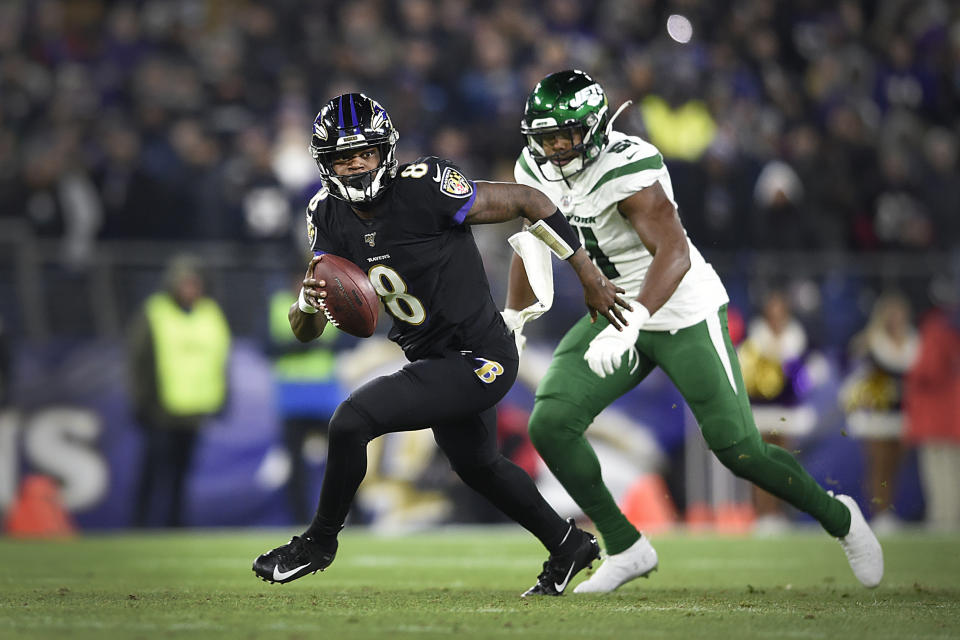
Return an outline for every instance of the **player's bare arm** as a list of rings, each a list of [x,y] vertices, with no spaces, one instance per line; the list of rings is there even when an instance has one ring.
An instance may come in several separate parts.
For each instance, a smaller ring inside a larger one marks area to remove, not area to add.
[[[521,184],[477,181],[475,185],[476,199],[464,221],[469,224],[483,224],[504,222],[520,216],[534,223],[548,218],[559,210],[548,197],[536,189]],[[599,311],[617,328],[625,324],[620,308],[630,309],[629,304],[619,296],[624,290],[615,286],[592,262],[583,248],[579,247],[568,260],[580,280],[584,290],[585,302],[589,309],[591,317],[595,320]]]
[[[532,222],[547,218],[558,209],[549,198],[539,191],[528,186],[513,183],[482,181],[475,181],[476,199],[465,219],[466,224],[485,224],[509,221],[520,216]]]
[[[322,333],[327,323],[327,317],[322,313],[309,313],[301,310],[299,301],[295,301],[291,306],[288,312],[288,317],[293,333],[298,340],[305,343],[319,337]],[[324,289],[326,283],[322,280],[316,280],[313,275],[315,265],[323,256],[316,256],[311,259],[302,283],[304,300],[310,307],[320,310],[320,300],[327,295]]]
[[[632,225],[653,258],[637,299],[652,315],[672,296],[690,266],[689,246],[676,209],[658,182],[635,193],[619,203],[618,210]]]

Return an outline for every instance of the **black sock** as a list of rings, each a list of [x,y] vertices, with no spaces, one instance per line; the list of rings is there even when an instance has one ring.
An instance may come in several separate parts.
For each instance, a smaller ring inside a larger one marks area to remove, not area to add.
[[[303,533],[303,537],[309,538],[325,550],[335,550],[337,547],[337,535],[344,525],[334,525],[324,522],[323,518],[316,515],[307,530]]]

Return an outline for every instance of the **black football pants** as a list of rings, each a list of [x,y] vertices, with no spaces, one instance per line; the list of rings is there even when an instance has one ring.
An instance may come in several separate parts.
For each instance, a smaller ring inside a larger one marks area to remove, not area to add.
[[[387,433],[431,428],[437,443],[464,482],[537,537],[552,552],[556,551],[567,529],[566,523],[545,501],[527,473],[501,455],[497,449],[496,404],[509,390],[516,378],[518,359],[512,335],[505,334],[488,347],[471,352],[452,351],[443,355],[414,361],[393,374],[375,379],[356,390],[338,407],[329,424],[329,448],[317,515],[307,533],[329,541],[342,527],[355,494],[367,470],[366,444],[372,439]]]

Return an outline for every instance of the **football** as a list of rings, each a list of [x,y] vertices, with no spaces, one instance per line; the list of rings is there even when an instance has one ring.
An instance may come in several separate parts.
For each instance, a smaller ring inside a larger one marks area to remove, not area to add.
[[[313,274],[315,279],[326,281],[325,290],[327,294],[324,300],[326,316],[337,328],[351,335],[359,337],[370,337],[376,329],[379,312],[379,302],[378,297],[368,277],[362,270],[349,260],[332,254],[324,254],[321,260],[316,263]]]

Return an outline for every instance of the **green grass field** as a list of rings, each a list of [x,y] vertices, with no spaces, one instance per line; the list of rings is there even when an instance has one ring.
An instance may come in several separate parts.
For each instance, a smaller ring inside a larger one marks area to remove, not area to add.
[[[854,580],[839,546],[825,534],[807,531],[771,540],[667,533],[652,539],[660,555],[660,569],[650,580],[638,580],[611,594],[526,600],[517,596],[533,582],[546,555],[533,538],[515,527],[441,530],[388,538],[348,529],[342,536],[338,560],[325,572],[282,586],[260,582],[249,569],[255,555],[287,540],[288,531],[189,532],[180,534],[92,535],[68,542],[0,541],[0,638],[410,638],[813,638],[932,639],[960,638],[960,538],[912,533],[884,539],[887,572],[881,587],[867,591]]]

